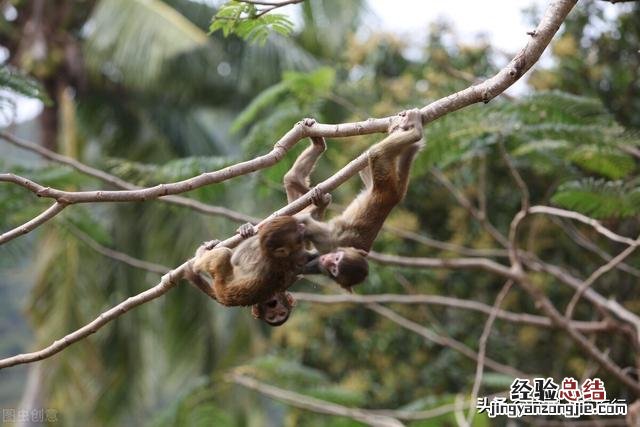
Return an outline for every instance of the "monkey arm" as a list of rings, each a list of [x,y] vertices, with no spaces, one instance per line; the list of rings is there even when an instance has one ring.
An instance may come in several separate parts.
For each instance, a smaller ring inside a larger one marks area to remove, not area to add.
[[[299,155],[291,169],[285,175],[283,181],[284,186],[287,196],[288,203],[290,203],[309,191],[309,177],[316,165],[317,161],[326,149],[326,144],[323,137],[312,137],[310,145]]]
[[[304,213],[304,212],[295,217],[305,226],[305,240],[311,242],[320,253],[324,253],[329,252],[334,249],[336,245],[332,238],[332,226],[328,223],[318,221],[313,218],[311,213]]]

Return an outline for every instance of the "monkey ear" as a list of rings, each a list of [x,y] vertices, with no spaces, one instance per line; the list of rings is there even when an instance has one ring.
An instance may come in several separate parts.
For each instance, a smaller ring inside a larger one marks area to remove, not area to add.
[[[251,308],[251,312],[252,316],[256,319],[260,319],[260,311],[258,307],[258,304],[254,304]]]
[[[295,307],[297,302],[295,298],[288,292],[286,292],[286,297],[288,302],[290,306],[291,307]]]

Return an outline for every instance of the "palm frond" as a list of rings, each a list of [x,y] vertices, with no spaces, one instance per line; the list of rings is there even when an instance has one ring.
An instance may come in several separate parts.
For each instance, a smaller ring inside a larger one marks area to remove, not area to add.
[[[174,9],[160,0],[101,0],[91,18],[91,31],[88,38],[85,53],[89,65],[96,71],[105,74],[113,79],[135,87],[146,87],[154,83],[161,73],[164,64],[170,59],[181,53],[206,45],[208,41],[206,34]]]

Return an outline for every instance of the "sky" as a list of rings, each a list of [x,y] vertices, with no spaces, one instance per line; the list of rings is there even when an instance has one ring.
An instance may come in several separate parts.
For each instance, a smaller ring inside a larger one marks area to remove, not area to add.
[[[481,1],[469,0],[370,0],[369,4],[371,8],[380,19],[381,28],[400,34],[413,37],[417,34],[420,40],[424,38],[429,24],[442,18],[452,23],[464,41],[472,41],[480,32],[489,35],[489,40],[499,48],[508,52],[515,52],[526,44],[528,37],[525,33],[531,29],[525,22],[521,11],[533,4],[539,6],[543,11],[549,0],[485,0]]]

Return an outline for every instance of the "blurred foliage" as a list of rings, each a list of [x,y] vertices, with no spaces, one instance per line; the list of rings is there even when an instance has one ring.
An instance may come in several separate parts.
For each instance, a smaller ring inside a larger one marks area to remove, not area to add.
[[[220,6],[212,21],[210,28],[211,33],[220,30],[226,38],[233,33],[247,42],[256,42],[263,45],[271,31],[287,37],[293,30],[293,24],[286,15],[274,13],[262,14],[258,9],[255,4],[238,1],[231,1]]]
[[[31,98],[35,98],[49,104],[51,101],[43,89],[41,84],[36,80],[25,75],[19,71],[9,66],[0,66],[0,89],[9,90],[21,95]]]
[[[549,69],[538,69],[533,72],[530,82],[537,89],[560,89],[571,93],[589,96],[597,96],[614,115],[621,124],[638,129],[640,125],[640,54],[637,49],[640,44],[640,5],[636,2],[612,6],[597,0],[583,1],[570,15],[552,45],[554,60],[554,66]]]
[[[287,39],[280,35],[289,24],[261,20],[214,20],[216,28],[262,41],[254,45],[216,31],[207,38],[210,16],[238,12],[232,3],[216,11],[205,3],[186,0],[146,1],[101,0],[73,2],[73,24],[52,26],[51,40],[71,40],[83,48],[82,79],[67,79],[56,48],[38,59],[25,36],[21,52],[11,42],[24,33],[29,8],[17,1],[18,18],[0,28],[0,38],[10,51],[9,61],[26,73],[72,88],[70,112],[60,116],[59,151],[141,186],[180,180],[265,153],[303,116],[333,124],[387,115],[446,96],[496,72],[499,53],[481,36],[465,42],[446,22],[433,23],[424,41],[406,40],[374,29],[364,1],[308,0],[300,5],[302,26]],[[224,380],[230,369],[280,387],[350,407],[424,410],[450,404],[471,391],[476,364],[449,348],[441,347],[360,305],[299,303],[287,325],[271,330],[251,318],[246,308],[221,308],[184,283],[159,300],[135,309],[46,362],[40,388],[47,407],[57,407],[65,425],[186,425],[354,426],[353,420],[314,414],[277,402]],[[414,164],[408,196],[387,220],[390,226],[472,250],[499,247],[430,173],[437,167],[476,205],[485,205],[489,219],[505,235],[521,201],[502,155],[503,146],[527,183],[533,204],[553,204],[600,218],[612,229],[629,237],[640,234],[640,182],[638,177],[637,90],[636,58],[628,53],[640,23],[635,5],[593,33],[593,21],[605,15],[598,3],[587,2],[575,11],[554,47],[552,68],[536,67],[531,82],[539,90],[515,100],[502,98],[450,114],[425,127],[427,145]],[[169,267],[181,264],[203,240],[228,237],[239,225],[158,202],[72,206],[45,226],[0,248],[0,301],[11,292],[10,284],[33,285],[26,310],[36,337],[29,345],[23,329],[11,328],[19,320],[15,311],[0,310],[1,356],[44,345],[95,318],[101,311],[157,283],[158,275],[139,271],[98,254],[77,237],[78,230],[104,246]],[[590,360],[559,331],[497,321],[489,341],[488,356],[523,371],[558,378],[591,372]],[[500,277],[474,271],[392,268],[372,263],[370,277],[356,292],[448,295],[492,304],[503,283]],[[584,278],[606,261],[576,244],[563,228],[593,241],[598,249],[615,255],[623,248],[600,238],[589,228],[536,216],[523,224],[519,246]],[[305,145],[304,141],[268,170],[189,192],[186,196],[255,216],[265,216],[285,203],[281,178]],[[476,313],[441,306],[390,306],[394,311],[437,333],[452,337],[475,350],[486,317]],[[0,146],[3,168],[56,188],[87,191],[104,185],[69,169],[22,158]],[[22,223],[49,206],[16,186],[2,184],[0,225],[4,231]],[[328,148],[312,179],[323,180],[381,137],[373,135],[328,141]],[[599,278],[595,290],[640,311],[637,275],[614,270]],[[402,255],[452,257],[456,252],[437,249],[388,230],[381,233],[374,250]],[[613,333],[598,335],[594,342],[623,366],[632,366],[635,360],[626,338]],[[532,274],[533,281],[562,309],[574,293],[545,274]],[[480,395],[506,390],[512,378],[489,371],[485,374]],[[362,187],[355,177],[333,193],[335,210],[346,205]],[[537,312],[531,300],[514,288],[502,306],[513,311]],[[311,279],[296,285],[297,290],[334,294],[338,288],[323,279]],[[408,423],[413,426],[456,425],[452,412],[436,418]],[[600,370],[610,396],[631,399],[622,386]],[[597,316],[588,304],[579,304],[575,316],[586,321]],[[0,390],[21,384],[0,371]],[[11,281],[3,280],[16,264],[26,276]],[[626,262],[637,270],[640,258],[632,254]],[[491,425],[490,420],[477,416],[473,426]],[[63,100],[56,90],[48,95],[59,105]],[[5,341],[4,330],[21,331]]]

